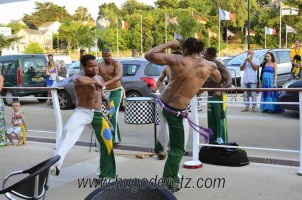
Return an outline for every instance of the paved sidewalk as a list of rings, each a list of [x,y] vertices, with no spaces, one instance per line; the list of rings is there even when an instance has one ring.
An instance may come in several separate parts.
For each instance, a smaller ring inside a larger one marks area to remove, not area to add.
[[[243,167],[226,167],[204,164],[202,168],[198,169],[190,169],[180,168],[180,172],[184,177],[183,186],[188,183],[187,187],[175,194],[177,199],[184,200],[196,199],[251,200],[283,200],[285,199],[298,200],[302,199],[302,177],[297,175],[297,167],[282,166],[251,163],[250,165]],[[98,161],[98,153],[93,151],[89,152],[87,147],[74,147],[67,156],[64,162],[62,170],[59,177],[50,176],[49,185],[50,187],[46,197],[49,200],[68,199],[82,200],[96,188],[79,188],[78,183],[78,179],[87,178],[98,178],[95,174]],[[8,147],[0,148],[0,156],[1,160],[0,173],[0,181],[2,182],[6,175],[13,171],[28,168],[52,156],[54,152],[54,144],[38,143],[31,142],[26,145],[18,147]],[[134,157],[120,156],[116,156],[117,170],[119,178],[146,178],[150,180],[161,177],[165,161],[158,161],[155,157],[150,157],[143,159],[138,159]],[[184,157],[183,161],[190,160],[190,157]],[[219,184],[218,179],[226,181]],[[115,150],[115,152],[123,152],[120,150]],[[0,199],[5,199],[3,194]]]

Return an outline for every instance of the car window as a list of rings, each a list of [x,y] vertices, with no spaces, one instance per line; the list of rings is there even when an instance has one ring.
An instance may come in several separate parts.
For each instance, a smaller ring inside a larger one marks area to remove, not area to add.
[[[70,69],[80,69],[80,62],[78,61],[73,63],[72,63],[69,68]]]
[[[2,68],[3,69],[2,73],[4,76],[7,75],[14,75],[15,73],[15,63],[11,61],[7,62],[4,62]]]
[[[231,59],[227,64],[228,65],[237,65],[239,68],[240,66],[244,61],[247,57],[247,52],[245,52],[243,53],[238,55]],[[259,60],[259,57],[263,55],[267,50],[254,50],[254,58],[258,58]],[[260,60],[261,63],[263,61],[263,57],[262,60],[262,61]]]
[[[290,52],[288,51],[280,51],[278,52],[279,56],[280,63],[286,63],[290,62]]]
[[[154,64],[153,63],[149,63],[146,67],[144,71],[144,75],[149,76],[160,76],[160,75],[164,68],[163,66]]]
[[[22,63],[23,69],[23,73],[32,73],[45,71],[46,66],[45,59],[41,58],[34,57],[30,58],[24,58],[23,61],[23,65]]]
[[[131,64],[125,64],[121,65],[123,66],[123,76],[134,76],[139,68],[140,67],[139,65]]]

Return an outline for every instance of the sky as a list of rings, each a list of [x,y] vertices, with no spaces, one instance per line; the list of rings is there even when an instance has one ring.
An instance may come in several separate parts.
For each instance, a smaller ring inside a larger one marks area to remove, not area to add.
[[[119,7],[127,0],[20,0],[17,2],[18,0],[0,0],[0,23],[5,24],[9,23],[11,19],[15,19],[13,20],[19,19],[23,17],[24,13],[29,14],[35,11],[35,2],[51,2],[60,6],[65,6],[67,10],[70,14],[74,14],[74,11],[80,6],[88,8],[88,10],[91,14],[93,18],[96,18],[98,13],[98,6],[102,5],[104,3],[108,3],[113,2]],[[137,1],[145,4],[148,5],[154,6],[154,0],[137,0]],[[11,3],[5,3],[7,2],[13,2]]]

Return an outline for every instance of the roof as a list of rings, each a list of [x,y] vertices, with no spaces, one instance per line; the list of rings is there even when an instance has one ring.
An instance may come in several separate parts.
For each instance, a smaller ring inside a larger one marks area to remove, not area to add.
[[[22,29],[22,30],[31,35],[42,35],[46,33],[47,32],[49,31],[47,30],[42,30],[28,29]]]
[[[47,28],[56,22],[47,22],[45,23],[44,23],[39,26],[40,28],[43,27]]]

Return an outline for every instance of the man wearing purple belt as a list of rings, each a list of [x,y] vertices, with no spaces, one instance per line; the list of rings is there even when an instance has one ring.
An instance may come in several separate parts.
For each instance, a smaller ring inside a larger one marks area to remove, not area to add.
[[[169,65],[171,70],[171,76],[169,82],[159,99],[159,105],[163,108],[162,113],[165,118],[169,128],[170,146],[170,150],[165,165],[163,175],[165,186],[173,192],[180,191],[180,180],[178,176],[180,162],[185,152],[185,142],[183,118],[187,118],[193,129],[194,127],[189,119],[186,108],[191,99],[196,95],[200,88],[205,82],[210,75],[216,83],[221,81],[221,76],[215,63],[206,60],[199,56],[203,50],[204,43],[194,38],[187,38],[182,44],[178,41],[171,41],[153,48],[145,54],[145,58],[151,62],[160,65]],[[169,48],[173,50],[182,50],[183,56],[179,55],[162,53]]]

